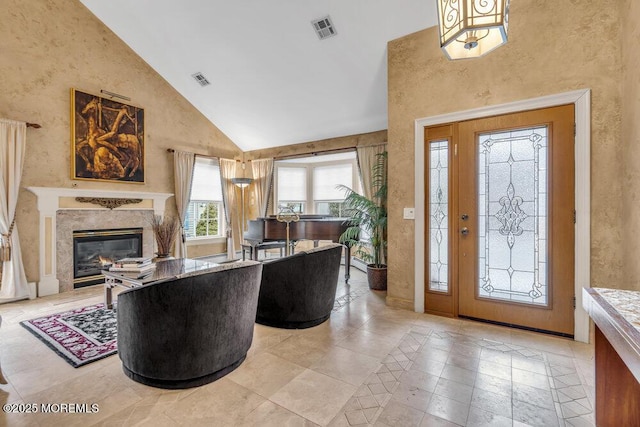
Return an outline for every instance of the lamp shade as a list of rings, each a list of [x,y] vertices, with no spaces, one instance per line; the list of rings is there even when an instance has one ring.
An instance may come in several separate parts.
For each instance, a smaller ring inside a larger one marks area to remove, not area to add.
[[[233,178],[231,179],[232,183],[241,188],[244,188],[251,184],[251,182],[254,180],[251,178]]]
[[[438,7],[438,25],[441,49],[450,60],[474,58],[482,56],[507,42],[509,0],[436,0]]]

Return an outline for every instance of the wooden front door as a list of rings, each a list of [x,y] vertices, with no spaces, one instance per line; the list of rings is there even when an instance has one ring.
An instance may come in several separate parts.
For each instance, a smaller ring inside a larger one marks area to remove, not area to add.
[[[547,331],[564,335],[574,335],[574,109],[573,104],[532,111],[467,121],[426,129],[425,135],[427,164],[428,218],[427,262],[425,302],[427,311],[436,312]]]

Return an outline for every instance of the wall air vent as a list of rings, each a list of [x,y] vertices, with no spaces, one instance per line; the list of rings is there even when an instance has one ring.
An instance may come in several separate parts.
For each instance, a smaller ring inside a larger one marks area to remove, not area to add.
[[[320,40],[322,40],[337,34],[335,27],[331,20],[329,16],[328,16],[318,19],[312,21],[312,24]]]
[[[204,87],[205,86],[210,85],[210,83],[207,79],[202,73],[198,72],[199,73],[192,74],[192,76],[200,85]]]

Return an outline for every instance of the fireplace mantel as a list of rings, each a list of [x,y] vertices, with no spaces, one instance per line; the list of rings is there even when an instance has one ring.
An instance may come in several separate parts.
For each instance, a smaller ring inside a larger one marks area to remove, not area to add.
[[[166,200],[174,194],[168,193],[161,193],[134,191],[98,190],[71,188],[39,187],[25,187],[37,196],[37,205],[40,216],[39,223],[39,269],[38,296],[55,294],[60,292],[57,274],[57,262],[56,249],[57,235],[56,212],[60,210],[88,210],[109,211],[109,209],[94,204],[77,202],[76,197],[134,199],[143,199],[140,203],[124,205],[113,209],[113,211],[138,210],[153,210],[155,215],[164,215]]]

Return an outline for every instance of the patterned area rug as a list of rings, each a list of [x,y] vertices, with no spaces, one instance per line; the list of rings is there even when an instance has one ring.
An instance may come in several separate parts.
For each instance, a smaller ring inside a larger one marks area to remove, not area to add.
[[[116,339],[117,335],[116,312],[105,308],[104,304],[97,304],[82,308],[21,322],[23,326],[63,358],[70,364],[76,368],[117,353]]]

